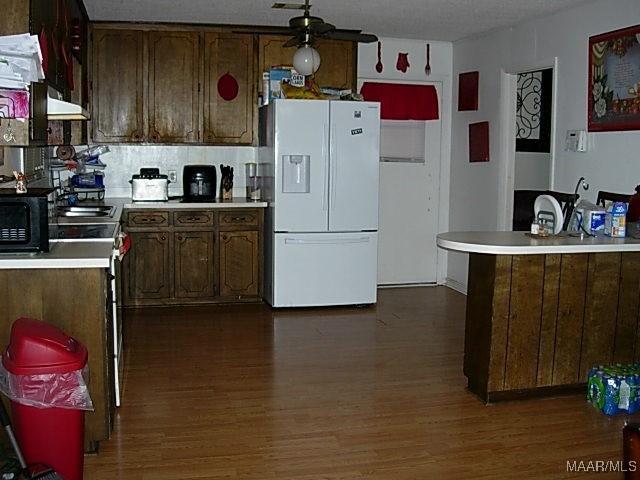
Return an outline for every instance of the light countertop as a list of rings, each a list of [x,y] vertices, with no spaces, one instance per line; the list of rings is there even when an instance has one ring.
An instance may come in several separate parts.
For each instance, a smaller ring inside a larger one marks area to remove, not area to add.
[[[253,201],[242,198],[235,198],[229,201],[203,202],[182,202],[180,199],[170,200],[166,202],[154,202],[138,201],[134,202],[129,197],[123,204],[125,209],[216,209],[239,208],[266,208],[269,202],[263,201]],[[122,199],[108,199],[104,202],[109,204],[109,200],[124,200]]]
[[[108,268],[113,248],[113,242],[93,239],[66,242],[50,240],[50,252],[33,254],[0,254],[0,269],[35,269],[68,268]],[[231,201],[204,203],[200,202],[190,203],[183,203],[178,200],[171,200],[167,202],[134,202],[129,198],[112,197],[98,203],[116,207],[112,217],[57,217],[54,223],[83,225],[111,223],[119,223],[124,209],[192,209],[231,208],[267,208],[268,202],[256,202],[239,198]],[[92,202],[82,202],[78,205],[90,205]]]
[[[614,252],[625,252],[640,251],[640,239],[628,238],[612,238],[601,235],[594,237],[585,236],[584,238],[569,236],[565,231],[558,236],[537,239],[525,235],[526,232],[488,232],[472,231],[470,232],[450,232],[439,234],[437,238],[437,245],[444,249],[469,253],[479,253],[501,255],[558,254]]]
[[[114,244],[108,242],[92,241],[84,241],[82,242],[51,242],[49,253],[25,254],[4,254],[0,256],[0,269],[47,269],[70,268],[108,268]]]
[[[109,268],[110,261],[113,251],[114,242],[107,239],[98,240],[90,239],[86,240],[64,241],[50,240],[49,245],[50,251],[30,254],[16,253],[0,254],[0,269],[47,269],[70,268]],[[123,211],[124,199],[107,199],[103,202],[97,202],[115,206],[116,208],[112,217],[57,217],[52,223],[64,224],[85,225],[111,223],[119,223]],[[81,202],[80,205],[90,205],[92,202]]]

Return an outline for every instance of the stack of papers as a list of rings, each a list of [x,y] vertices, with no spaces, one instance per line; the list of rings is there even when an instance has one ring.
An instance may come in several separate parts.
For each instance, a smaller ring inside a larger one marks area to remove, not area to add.
[[[42,54],[37,36],[26,33],[24,34],[5,36],[0,36],[0,88],[17,89],[26,90],[31,82],[38,82],[44,80],[44,72],[42,66]]]

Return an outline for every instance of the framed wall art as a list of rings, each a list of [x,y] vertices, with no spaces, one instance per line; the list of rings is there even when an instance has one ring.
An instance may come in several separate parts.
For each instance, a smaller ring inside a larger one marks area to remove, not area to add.
[[[588,118],[588,131],[598,131],[635,130],[640,129],[640,25],[590,37],[589,42]]]
[[[474,111],[478,110],[479,71],[474,71],[472,72],[459,73],[458,100],[458,111]]]
[[[469,124],[469,162],[473,163],[478,162],[488,162],[490,159],[489,127],[489,121],[484,121],[475,123]]]

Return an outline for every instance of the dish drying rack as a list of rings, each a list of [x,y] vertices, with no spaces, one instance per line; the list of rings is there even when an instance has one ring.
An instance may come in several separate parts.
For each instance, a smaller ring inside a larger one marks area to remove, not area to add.
[[[77,158],[73,161],[69,160],[65,161],[58,159],[50,164],[51,181],[57,200],[61,200],[67,198],[76,197],[77,201],[94,200],[102,201],[105,197],[104,176],[102,171],[108,166],[99,160],[100,153],[108,153],[108,147],[90,147],[84,152],[88,152],[87,156],[88,160],[83,157]],[[62,172],[75,172],[67,178],[63,178]],[[96,151],[97,149],[99,153],[92,155],[91,150]]]
[[[73,194],[77,195],[78,200],[81,201],[92,199],[99,200],[103,200],[105,195],[105,187],[74,185],[71,181],[71,177],[63,179],[61,173],[70,170],[66,165],[54,165],[50,167],[52,185],[58,199],[66,198]],[[79,172],[77,167],[75,175],[89,179],[91,177],[95,178],[96,173],[100,172],[106,168],[107,165],[84,167],[84,172]]]

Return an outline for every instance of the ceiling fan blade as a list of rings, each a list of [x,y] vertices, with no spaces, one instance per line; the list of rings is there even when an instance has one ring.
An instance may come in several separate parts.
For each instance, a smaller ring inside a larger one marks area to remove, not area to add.
[[[272,8],[277,9],[301,10],[305,10],[305,8],[309,8],[304,4],[299,4],[287,3],[277,2],[272,5]],[[311,6],[310,4],[309,7]]]
[[[283,46],[284,47],[291,47],[298,46],[301,42],[301,41],[300,37],[295,36],[288,40]]]
[[[334,25],[324,22],[320,23],[309,24],[309,29],[313,34],[320,35],[325,35],[332,31],[336,30],[336,27]]]
[[[346,30],[341,30],[335,29],[325,34],[321,35],[325,38],[328,38],[338,40],[343,40],[362,43],[372,43],[378,41],[378,37],[372,34],[368,34],[355,32]]]
[[[282,27],[284,28],[279,29],[275,28],[270,29],[264,28],[266,29],[248,28],[234,28],[231,33],[238,34],[250,34],[271,35],[291,35],[295,33],[291,31],[291,29]]]

